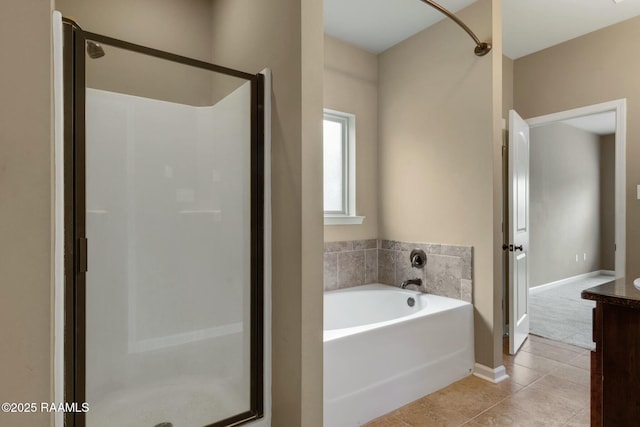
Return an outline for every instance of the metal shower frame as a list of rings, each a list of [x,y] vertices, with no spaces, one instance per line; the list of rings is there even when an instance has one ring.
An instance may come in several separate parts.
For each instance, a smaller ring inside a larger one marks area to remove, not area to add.
[[[75,21],[63,17],[64,153],[64,305],[64,402],[77,402],[79,409],[86,398],[86,292],[87,250],[86,227],[85,98],[85,48],[87,40],[166,60],[247,80],[251,83],[251,187],[250,202],[251,206],[250,301],[250,399],[249,410],[205,427],[227,427],[236,426],[264,417],[264,255],[264,75],[252,74],[139,45],[83,30]],[[63,416],[66,427],[83,427],[87,424],[84,412],[68,412]]]

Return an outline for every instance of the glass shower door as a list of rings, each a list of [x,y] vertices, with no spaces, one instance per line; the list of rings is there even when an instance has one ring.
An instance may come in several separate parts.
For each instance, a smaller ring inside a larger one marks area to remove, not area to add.
[[[131,45],[85,32],[87,49],[77,53],[84,61],[84,74],[76,67],[76,100],[84,88],[84,200],[76,195],[76,204],[84,203],[85,237],[77,226],[78,240],[86,239],[86,273],[80,272],[77,286],[83,286],[84,298],[77,298],[77,326],[82,332],[77,344],[80,369],[76,373],[76,398],[83,398],[91,407],[82,420],[89,426],[220,426],[261,416],[260,266],[260,204],[257,127],[257,79],[253,76],[231,75],[177,61],[156,51],[131,49]],[[76,168],[76,179],[83,179]]]

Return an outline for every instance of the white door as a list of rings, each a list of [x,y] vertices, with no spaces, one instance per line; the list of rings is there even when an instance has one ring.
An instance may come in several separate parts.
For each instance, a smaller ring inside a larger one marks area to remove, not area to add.
[[[529,125],[513,110],[509,111],[509,151],[508,174],[509,186],[508,193],[509,231],[509,273],[508,282],[510,299],[509,304],[509,348],[510,354],[515,354],[528,336],[529,330],[528,296],[529,284],[528,258],[529,240],[529,152],[530,148]]]

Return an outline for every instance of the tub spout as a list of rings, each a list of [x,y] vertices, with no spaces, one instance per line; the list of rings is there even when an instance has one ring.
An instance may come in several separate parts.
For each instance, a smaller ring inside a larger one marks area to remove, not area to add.
[[[413,285],[420,287],[422,286],[422,279],[418,278],[414,278],[416,279],[410,279],[402,281],[401,286],[402,289],[408,288],[406,286]]]

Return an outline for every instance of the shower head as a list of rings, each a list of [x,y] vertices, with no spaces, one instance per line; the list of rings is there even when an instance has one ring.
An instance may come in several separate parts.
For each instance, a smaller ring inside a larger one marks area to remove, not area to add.
[[[97,43],[91,41],[87,41],[87,53],[92,59],[96,59],[105,56],[105,52],[103,48]]]

